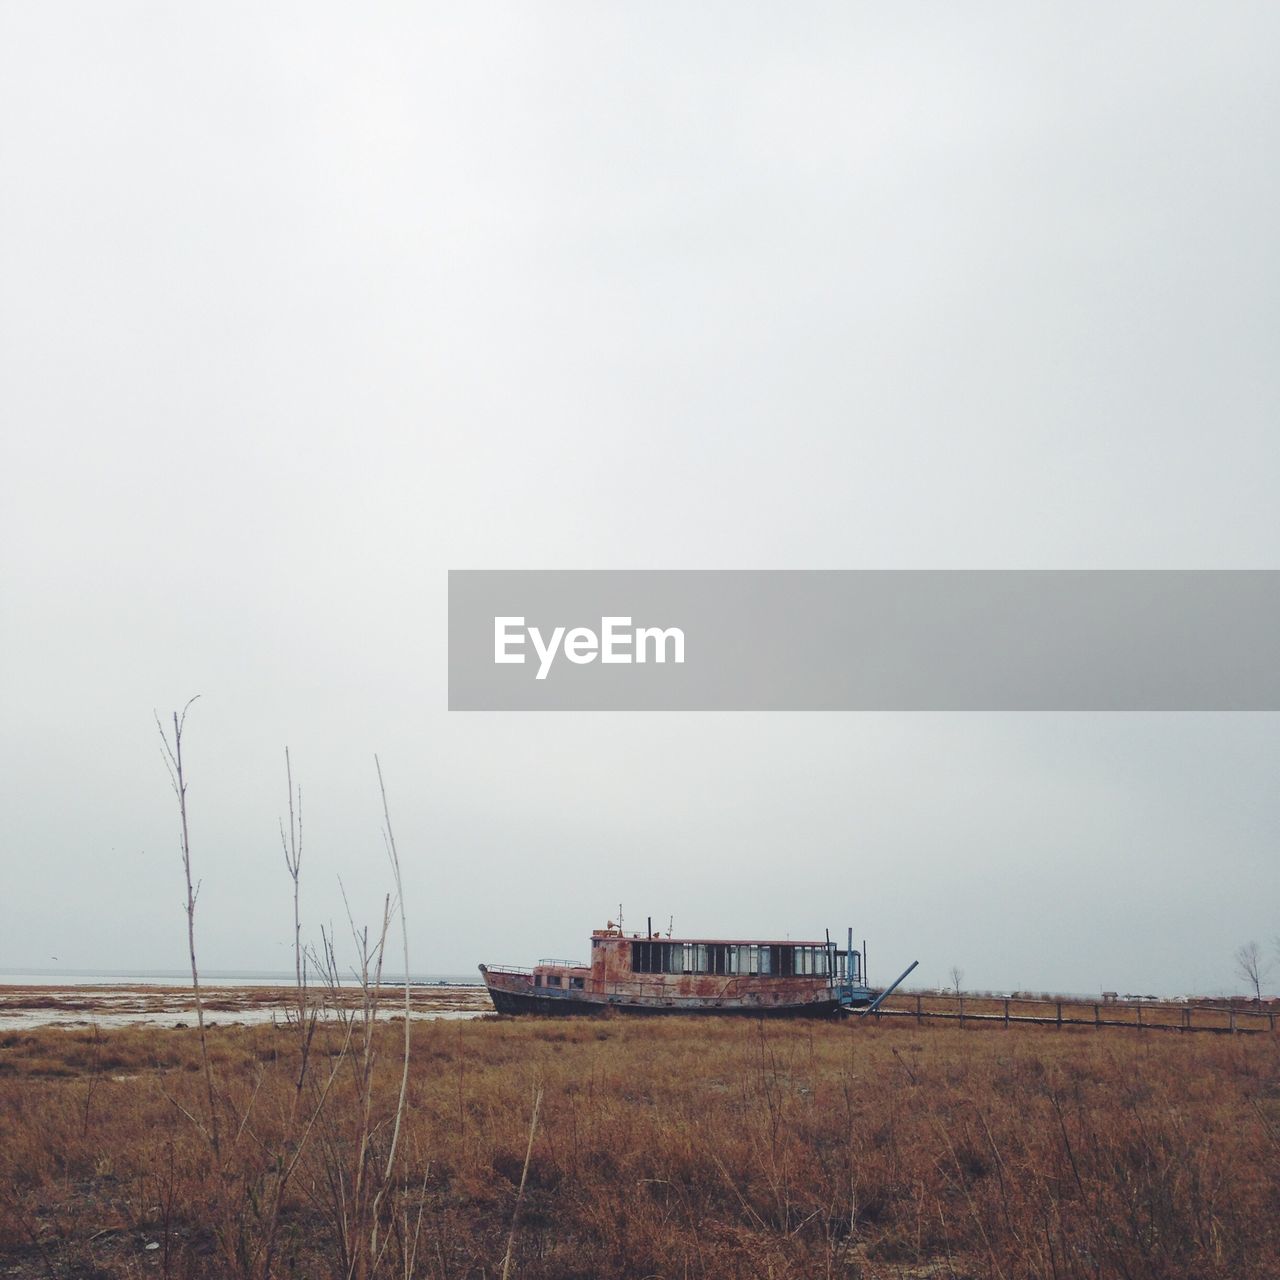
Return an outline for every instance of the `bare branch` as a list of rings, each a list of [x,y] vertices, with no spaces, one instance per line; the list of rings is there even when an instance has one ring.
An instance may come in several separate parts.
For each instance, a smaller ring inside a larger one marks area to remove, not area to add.
[[[215,1158],[221,1160],[216,1092],[207,1042],[203,1003],[200,990],[194,927],[195,911],[200,885],[193,882],[185,778],[182,751],[182,739],[187,711],[197,699],[198,695],[188,701],[181,712],[173,712],[173,733],[171,742],[157,714],[157,725],[167,762],[171,764],[171,779],[178,799],[181,837],[181,857],[187,894],[186,908],[190,962],[203,1068],[207,1088],[209,1113],[208,1134]]]
[[[401,869],[390,818],[385,785],[378,758],[375,754],[375,766],[377,771],[385,824],[384,833],[393,875],[396,903],[398,907],[402,937],[404,1000],[404,1042],[401,1086],[395,1116],[395,1122],[387,1162],[385,1178],[390,1179],[406,1102],[411,1052],[411,1002],[406,913],[404,903]]]
[[[1260,1004],[1262,999],[1262,986],[1270,974],[1271,965],[1263,960],[1261,948],[1256,941],[1250,941],[1239,948],[1235,954],[1235,967],[1237,973],[1253,991],[1255,1000]]]

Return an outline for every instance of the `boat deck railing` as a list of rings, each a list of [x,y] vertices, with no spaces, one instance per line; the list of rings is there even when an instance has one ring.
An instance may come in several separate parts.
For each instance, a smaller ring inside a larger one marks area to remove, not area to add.
[[[486,971],[492,973],[523,975],[532,975],[532,968],[504,965],[490,964],[485,966]]]
[[[562,968],[585,969],[590,967],[586,964],[579,961],[554,958],[545,958],[538,961],[539,966],[549,966]]]

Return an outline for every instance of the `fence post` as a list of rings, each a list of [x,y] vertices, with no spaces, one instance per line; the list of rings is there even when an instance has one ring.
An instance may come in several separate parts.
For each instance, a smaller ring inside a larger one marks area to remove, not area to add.
[[[1096,1002],[1093,1007],[1094,1009],[1094,1025],[1096,1029],[1100,1026],[1100,1006]]]
[[[959,1011],[959,1021],[962,1027],[964,1024],[965,1017],[964,1008],[964,997],[962,995],[958,997]]]
[[[1236,1012],[1234,1006],[1232,1006],[1229,1011],[1229,1027],[1230,1033],[1234,1035],[1237,1031],[1236,1016]]]
[[[1142,1006],[1140,1003],[1136,1005],[1136,1023],[1139,1029],[1143,1028],[1142,1013]]]
[[[1058,1000],[1056,1003],[1056,1026],[1060,1029],[1062,1025],[1062,1001]]]
[[[1010,1000],[1006,997],[1003,1002],[1004,1010],[1004,1025],[1007,1029],[1010,1024]]]
[[[922,996],[917,993],[916,1000],[916,1017],[917,1025],[921,1024],[923,1019],[922,1008]]]

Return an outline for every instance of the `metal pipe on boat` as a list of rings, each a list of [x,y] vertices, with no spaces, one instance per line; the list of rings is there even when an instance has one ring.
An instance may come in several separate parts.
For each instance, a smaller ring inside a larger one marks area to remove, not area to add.
[[[918,966],[918,960],[912,962],[902,974],[872,1002],[865,1008],[860,1011],[859,1016],[864,1016],[875,1011],[879,1006],[906,978]]]

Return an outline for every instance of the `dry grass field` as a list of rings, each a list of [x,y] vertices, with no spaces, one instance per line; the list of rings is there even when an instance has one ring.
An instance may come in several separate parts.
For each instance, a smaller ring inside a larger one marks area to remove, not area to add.
[[[312,1071],[309,1099],[330,1091],[311,1131],[295,1124],[300,1039],[294,1026],[213,1027],[207,1035],[222,1128],[216,1157],[207,1138],[205,1078],[195,1029],[41,1029],[0,1034],[0,1276],[87,1277],[382,1274],[433,1278],[512,1276],[586,1280],[597,1277],[954,1277],[1274,1280],[1280,1273],[1280,1042],[1275,1038],[912,1022],[578,1021],[484,1019],[416,1024],[404,1118],[387,1195],[376,1203],[374,1262],[343,1261],[338,1228],[355,1191],[349,1176],[384,1153],[399,1086],[400,1025],[385,1021],[376,1035],[368,1151],[357,1151],[357,1065],[333,1024],[317,1027],[311,1053],[338,1072]]]

